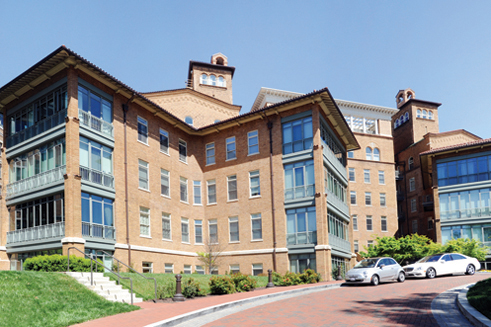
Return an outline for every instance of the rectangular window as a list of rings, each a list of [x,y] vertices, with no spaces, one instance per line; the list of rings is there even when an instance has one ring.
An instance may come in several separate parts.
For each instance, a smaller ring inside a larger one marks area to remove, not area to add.
[[[367,247],[372,247],[373,245],[373,240],[368,240],[367,243]]]
[[[356,205],[356,191],[350,191],[350,201],[351,205]]]
[[[207,188],[208,204],[215,204],[217,203],[216,194],[216,181],[214,180],[210,180],[208,181],[207,182]]]
[[[252,131],[248,133],[248,155],[251,155],[259,153],[258,136],[258,131],[256,130],[257,131]]]
[[[172,240],[171,231],[171,218],[170,214],[162,212],[162,238],[165,240]]]
[[[355,231],[359,230],[358,229],[358,220],[357,215],[353,215],[352,217],[353,229]]]
[[[200,265],[196,265],[196,269],[195,270],[197,274],[204,275],[205,273],[204,267]]]
[[[348,151],[348,155],[347,153],[348,158],[354,158],[354,151]]]
[[[150,208],[140,207],[140,236],[145,236],[150,237]]]
[[[208,221],[209,229],[209,242],[210,244],[214,244],[218,243],[218,234],[217,223],[217,219],[211,219]]]
[[[185,163],[187,162],[187,143],[184,141],[180,139],[179,142],[179,160]]]
[[[349,181],[354,182],[355,182],[355,168],[349,168]]]
[[[384,193],[380,193],[380,205],[381,207],[385,207],[386,205],[386,194]]]
[[[149,182],[148,184],[149,179],[148,168],[149,164],[148,163],[144,161],[139,159],[139,187],[140,189],[149,190]]]
[[[317,235],[316,214],[315,207],[305,207],[307,208],[289,209],[286,210],[287,218],[287,245],[310,244],[317,244]]]
[[[161,195],[168,197],[170,197],[170,182],[169,171],[162,169],[161,170]]]
[[[145,273],[153,273],[153,263],[151,262],[142,262],[142,272]]]
[[[229,160],[236,159],[236,149],[235,136],[226,139],[226,160]]]
[[[373,227],[372,216],[366,216],[366,225],[367,231],[372,231],[373,229]]]
[[[287,154],[309,149],[311,149],[313,145],[313,136],[312,117],[307,117],[305,118],[282,124],[283,140],[283,154]]]
[[[239,242],[239,226],[238,217],[230,217],[229,220],[230,241],[231,242]]]
[[[166,154],[169,154],[169,136],[168,132],[162,129],[160,129],[160,151]]]
[[[409,190],[411,191],[415,191],[415,178],[413,177],[414,178],[410,178],[409,183]]]
[[[228,198],[228,201],[232,201],[237,200],[237,179],[236,175],[232,175],[227,177]]]
[[[196,220],[194,221],[195,227],[195,243],[198,244],[202,244],[203,242],[203,233],[202,224],[202,220]]]
[[[259,170],[257,170],[249,172],[250,184],[250,197],[256,197],[260,196],[260,177]]]
[[[428,230],[432,230],[434,227],[434,222],[432,217],[429,217],[428,220]]]
[[[417,200],[415,199],[411,199],[411,212],[416,212],[417,210]]]
[[[184,265],[184,268],[183,273],[186,274],[192,274],[192,266],[190,265]]]
[[[181,232],[182,242],[185,243],[190,243],[189,232],[189,219],[187,218],[181,218]]]
[[[193,192],[194,204],[196,205],[200,205],[202,204],[201,195],[201,181],[193,181]]]
[[[378,173],[379,179],[379,183],[380,185],[384,185],[385,183],[385,172],[383,171],[379,171]]]
[[[387,218],[386,216],[382,216],[381,219],[381,231],[386,232],[388,231],[387,226]]]
[[[212,143],[206,144],[206,165],[210,165],[215,164],[215,146],[214,142]]]
[[[364,169],[364,182],[366,183],[370,183],[370,170],[366,169]]]
[[[163,272],[172,274],[174,272],[173,268],[173,264],[171,263],[165,263],[165,271]]]
[[[145,144],[148,144],[148,124],[146,120],[140,117],[137,118],[138,122],[138,141],[139,141]]]
[[[291,164],[284,165],[285,187],[285,200],[300,199],[298,198],[313,197],[315,194],[315,184],[314,167],[313,160],[309,160],[307,161],[303,161]]]
[[[260,213],[256,214],[252,214],[251,216],[252,236],[252,240],[262,240],[262,218]]]
[[[359,252],[359,245],[358,240],[354,240],[354,252],[357,253]]]
[[[180,177],[180,200],[183,202],[187,203],[188,201],[188,191],[187,184],[188,180],[186,178],[182,177]]]
[[[253,276],[260,276],[258,275],[263,274],[263,264],[254,264],[251,266],[253,266],[252,268],[253,272]]]
[[[240,265],[238,264],[232,264],[234,265],[230,265],[230,274],[235,274],[240,272]]]
[[[418,233],[418,221],[416,220],[412,220],[412,232],[413,234]]]
[[[366,206],[370,206],[372,205],[371,196],[371,192],[365,192],[365,202]]]

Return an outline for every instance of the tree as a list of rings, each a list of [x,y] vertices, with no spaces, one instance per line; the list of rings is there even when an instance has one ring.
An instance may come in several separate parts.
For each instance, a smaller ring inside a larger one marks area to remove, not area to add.
[[[220,263],[220,257],[224,249],[219,243],[214,240],[206,240],[205,245],[205,252],[197,252],[198,259],[206,268],[206,269],[210,275],[213,271],[217,269]]]

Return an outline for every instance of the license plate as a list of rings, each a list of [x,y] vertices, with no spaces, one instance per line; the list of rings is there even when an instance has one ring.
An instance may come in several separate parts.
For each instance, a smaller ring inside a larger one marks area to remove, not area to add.
[[[350,278],[350,281],[355,281],[355,278]]]

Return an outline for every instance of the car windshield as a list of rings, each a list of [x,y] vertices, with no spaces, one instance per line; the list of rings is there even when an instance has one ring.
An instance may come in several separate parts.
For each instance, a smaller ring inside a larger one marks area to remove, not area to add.
[[[443,256],[440,254],[438,255],[434,255],[428,256],[423,258],[416,262],[419,262],[417,263],[432,262],[436,262]]]
[[[378,260],[379,259],[365,259],[360,262],[354,267],[355,269],[360,268],[374,268]]]

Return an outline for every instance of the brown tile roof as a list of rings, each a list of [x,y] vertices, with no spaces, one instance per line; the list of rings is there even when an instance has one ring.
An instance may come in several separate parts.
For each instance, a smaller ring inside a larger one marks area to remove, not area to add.
[[[488,139],[482,139],[474,141],[457,144],[433,149],[420,153],[420,156],[438,153],[447,151],[456,150],[464,148],[482,145],[486,145],[490,144],[491,146],[491,138],[486,138]]]

